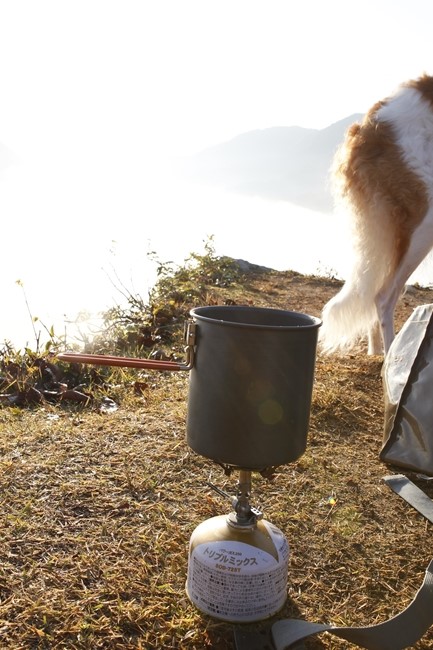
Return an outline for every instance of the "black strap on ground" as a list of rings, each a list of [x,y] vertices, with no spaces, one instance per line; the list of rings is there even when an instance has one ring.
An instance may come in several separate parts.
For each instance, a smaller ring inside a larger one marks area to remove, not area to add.
[[[393,491],[406,501],[432,523],[433,523],[433,502],[426,494],[404,475],[400,474],[385,476],[383,480]]]
[[[284,650],[303,647],[296,644],[308,637],[325,632],[335,635],[368,650],[403,650],[413,646],[433,624],[433,559],[427,568],[422,586],[409,606],[399,614],[385,622],[377,625],[364,627],[337,627],[295,619],[281,619],[263,630],[236,627],[234,636],[237,650]],[[433,523],[433,501],[421,490],[403,475],[385,476],[384,481],[397,493]]]

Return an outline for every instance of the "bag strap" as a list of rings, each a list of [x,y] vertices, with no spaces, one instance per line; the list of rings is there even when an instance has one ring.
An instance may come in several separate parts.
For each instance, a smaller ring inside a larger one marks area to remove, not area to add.
[[[422,586],[411,603],[404,611],[387,621],[377,625],[365,627],[350,627],[346,628],[327,625],[312,624],[305,621],[280,620],[272,626],[272,635],[276,650],[284,650],[295,642],[312,634],[327,631],[369,650],[401,650],[413,646],[423,635],[433,623],[433,559],[428,566]]]
[[[400,474],[393,475],[385,476],[383,479],[388,486],[397,494],[411,505],[427,519],[433,524],[433,502],[426,494],[404,475]]]

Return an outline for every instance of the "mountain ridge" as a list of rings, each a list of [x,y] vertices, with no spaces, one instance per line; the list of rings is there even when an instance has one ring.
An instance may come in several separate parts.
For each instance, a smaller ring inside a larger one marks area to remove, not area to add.
[[[229,191],[267,199],[287,201],[307,208],[326,213],[332,211],[333,202],[329,185],[329,171],[333,157],[349,126],[361,118],[362,114],[355,113],[322,129],[313,129],[296,126],[283,127],[277,126],[244,132],[227,141],[207,148],[192,156],[182,158],[177,165],[177,172],[186,180],[222,187]]]

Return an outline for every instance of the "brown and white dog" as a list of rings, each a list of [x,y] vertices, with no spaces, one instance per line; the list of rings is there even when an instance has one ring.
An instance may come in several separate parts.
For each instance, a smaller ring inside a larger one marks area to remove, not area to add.
[[[333,174],[337,198],[341,198],[350,209],[353,229],[353,266],[340,292],[325,305],[322,316],[323,322],[320,335],[321,346],[324,352],[335,352],[347,350],[366,335],[369,354],[386,354],[394,337],[394,313],[397,302],[408,279],[433,247],[433,77],[425,75],[400,86],[392,96],[374,105],[361,122],[351,126],[347,132],[345,140],[335,157]]]

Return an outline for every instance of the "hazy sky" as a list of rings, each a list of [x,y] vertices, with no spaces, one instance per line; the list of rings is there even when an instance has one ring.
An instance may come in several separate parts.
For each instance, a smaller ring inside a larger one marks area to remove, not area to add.
[[[196,150],[250,129],[280,125],[323,126],[353,112],[363,111],[402,80],[432,68],[431,35],[433,4],[428,0],[363,0],[305,0],[301,2],[266,0],[100,0],[1,0],[0,5],[0,89],[0,142],[25,155],[31,145],[38,155],[96,157],[135,156],[150,149],[181,153]]]
[[[22,279],[36,304],[76,305],[85,293],[96,300],[103,261],[113,239],[126,249],[121,237],[128,231],[135,247],[126,254],[137,257],[157,230],[169,237],[168,219],[175,219],[179,232],[188,229],[190,204],[176,197],[158,173],[167,156],[192,153],[251,129],[295,125],[320,128],[356,112],[363,112],[407,78],[433,72],[432,46],[433,4],[430,0],[325,0],[151,0],[0,0],[0,211],[3,237],[0,270],[6,296],[12,301],[16,279]],[[164,214],[158,200],[170,201],[171,215]]]

